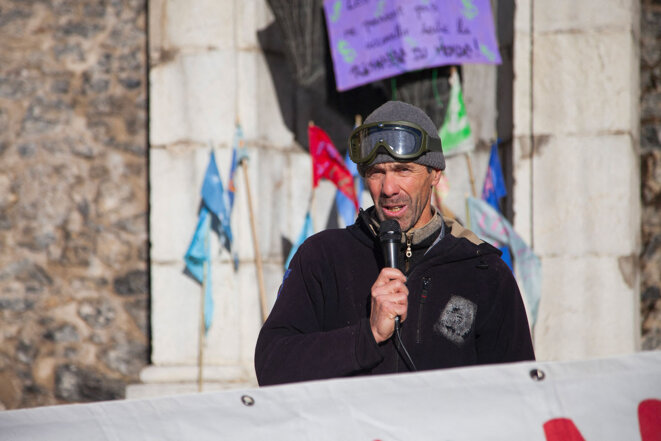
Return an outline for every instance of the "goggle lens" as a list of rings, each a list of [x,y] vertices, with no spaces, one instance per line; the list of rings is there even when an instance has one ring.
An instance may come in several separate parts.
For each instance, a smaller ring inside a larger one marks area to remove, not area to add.
[[[423,136],[421,131],[413,127],[390,124],[380,124],[373,126],[364,128],[355,133],[352,142],[351,155],[353,160],[357,162],[364,162],[374,155],[376,150],[381,147],[388,149],[393,156],[397,158],[406,159],[417,156],[423,152]]]

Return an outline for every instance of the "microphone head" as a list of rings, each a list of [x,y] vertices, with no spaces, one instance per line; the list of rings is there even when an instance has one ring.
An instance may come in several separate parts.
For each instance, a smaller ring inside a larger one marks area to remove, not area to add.
[[[379,233],[379,237],[381,242],[390,242],[401,243],[401,228],[399,224],[396,220],[392,219],[387,219],[380,223]]]

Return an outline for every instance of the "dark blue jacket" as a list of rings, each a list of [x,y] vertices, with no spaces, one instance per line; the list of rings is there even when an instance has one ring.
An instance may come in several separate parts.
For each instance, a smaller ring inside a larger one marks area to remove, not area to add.
[[[327,230],[310,237],[300,248],[292,260],[274,306],[259,335],[255,355],[255,366],[259,385],[266,385],[359,375],[384,374],[410,370],[392,338],[380,344],[375,343],[369,324],[371,287],[382,267],[383,259],[378,240],[368,223],[360,217],[355,224],[343,230]],[[511,271],[499,257],[499,251],[454,221],[445,218],[445,234],[412,269],[408,277],[408,316],[401,328],[402,340],[418,370],[424,370],[483,364],[535,360],[526,314],[519,290]]]

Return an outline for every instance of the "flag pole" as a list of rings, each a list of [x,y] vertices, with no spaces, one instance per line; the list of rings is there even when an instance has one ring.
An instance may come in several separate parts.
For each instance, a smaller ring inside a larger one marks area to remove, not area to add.
[[[198,384],[198,392],[202,392],[203,388],[203,367],[204,355],[205,333],[206,329],[205,324],[205,308],[206,292],[208,280],[209,262],[205,257],[203,264],[203,278],[201,287],[200,308],[199,344],[198,351],[198,376],[197,380]],[[205,250],[208,250],[209,244],[209,233],[210,223],[207,221],[207,230],[205,233],[205,242],[204,244]]]
[[[465,157],[467,162],[467,166],[469,174],[472,196],[476,198],[475,180],[473,172],[472,165],[469,152],[465,152]]]
[[[313,185],[312,189],[308,203],[308,211],[310,214],[311,222],[313,231],[316,231],[314,219],[313,206],[315,198],[316,192],[316,187]],[[313,120],[309,120],[308,124],[308,128],[314,126],[314,122]],[[308,139],[308,143],[309,145],[309,141]],[[314,169],[313,172],[314,174]]]
[[[473,172],[472,165],[470,157],[469,152],[465,152],[465,156],[470,180],[472,195],[474,197],[476,197],[475,180]],[[466,219],[467,225],[470,229],[470,218],[468,200],[468,194],[466,194]]]
[[[242,158],[240,161],[244,172],[244,177],[248,202],[250,223],[253,240],[253,244],[258,278],[259,294],[263,322],[265,322],[268,315],[268,308],[266,299],[262,263],[255,223],[255,218],[253,210],[248,171],[248,165],[246,159]]]

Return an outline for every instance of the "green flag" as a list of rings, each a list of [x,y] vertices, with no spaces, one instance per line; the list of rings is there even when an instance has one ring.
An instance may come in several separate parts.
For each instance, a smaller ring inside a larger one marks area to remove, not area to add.
[[[453,69],[450,78],[450,98],[444,121],[439,133],[442,143],[443,149],[443,153],[447,156],[472,150],[475,144],[472,141],[470,124],[467,116],[461,88],[460,79],[456,69]]]

